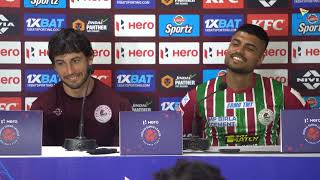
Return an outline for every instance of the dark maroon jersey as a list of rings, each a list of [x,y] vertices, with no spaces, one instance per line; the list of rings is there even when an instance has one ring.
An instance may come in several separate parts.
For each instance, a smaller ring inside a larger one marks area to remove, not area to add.
[[[119,111],[131,111],[131,106],[128,100],[122,97],[110,88],[103,84],[98,80],[94,78],[94,86],[93,90],[86,98],[84,110],[84,127],[85,125],[84,135],[89,139],[96,139],[98,146],[118,146]],[[32,105],[31,110],[42,110],[44,118],[43,131],[43,145],[63,145],[65,138],[75,138],[79,133],[79,125],[82,102],[82,98],[72,98],[64,92],[62,81],[37,98]]]

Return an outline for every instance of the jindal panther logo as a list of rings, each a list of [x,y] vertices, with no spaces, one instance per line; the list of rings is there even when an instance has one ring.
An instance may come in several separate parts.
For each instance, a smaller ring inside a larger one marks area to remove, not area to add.
[[[306,141],[307,142],[311,144],[316,144],[320,142],[320,127],[316,124],[309,124],[304,128],[303,133],[304,137]]]
[[[148,126],[144,128],[141,132],[141,136],[143,143],[149,146],[153,146],[159,143],[161,135],[161,133],[157,127],[153,126]]]
[[[6,125],[0,129],[0,143],[4,144],[5,145],[13,145],[17,143],[20,135],[18,129],[12,125]]]

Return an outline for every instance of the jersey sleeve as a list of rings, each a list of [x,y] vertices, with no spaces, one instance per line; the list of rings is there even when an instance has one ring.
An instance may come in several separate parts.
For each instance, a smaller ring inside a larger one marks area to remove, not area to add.
[[[310,109],[310,107],[303,98],[300,94],[299,92],[292,88],[287,86],[285,86],[284,89],[284,109]]]
[[[180,103],[180,110],[182,115],[183,121],[183,134],[186,135],[191,133],[192,131],[192,122],[194,114],[194,107],[196,103],[196,89],[193,89],[187,93],[182,99]]]

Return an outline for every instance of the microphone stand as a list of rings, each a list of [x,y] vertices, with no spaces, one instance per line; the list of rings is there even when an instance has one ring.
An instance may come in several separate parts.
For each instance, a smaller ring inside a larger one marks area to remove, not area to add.
[[[63,147],[67,150],[70,151],[90,151],[95,150],[97,146],[96,144],[96,140],[94,139],[87,139],[84,135],[84,107],[87,93],[90,82],[90,78],[89,80],[85,91],[85,93],[83,97],[81,111],[79,126],[79,136],[78,136],[74,138],[67,138],[65,139]],[[89,79],[90,77],[91,74],[89,70],[88,77]]]
[[[192,131],[192,136],[190,137],[183,138],[183,149],[200,150],[208,150],[210,146],[210,143],[208,139],[206,138],[200,138],[198,134],[198,130],[197,117],[196,118],[198,104],[202,102],[209,97],[220,91],[222,91],[226,89],[227,88],[227,84],[224,82],[223,82],[219,84],[218,90],[215,91],[211,93],[205,97],[196,102],[193,107],[193,112]],[[207,121],[205,118],[205,122],[207,123]]]

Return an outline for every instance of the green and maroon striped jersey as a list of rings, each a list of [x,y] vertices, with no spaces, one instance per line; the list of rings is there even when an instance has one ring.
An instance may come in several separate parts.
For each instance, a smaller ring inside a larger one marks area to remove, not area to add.
[[[225,76],[216,78],[199,85],[194,89],[188,92],[186,96],[181,100],[180,107],[183,115],[184,135],[191,134],[191,129],[194,113],[194,106],[197,110],[198,132],[201,132],[201,136],[209,139],[212,146],[256,145],[274,145],[279,144],[280,113],[284,108],[289,109],[299,109],[305,107],[305,102],[298,92],[291,88],[277,81],[270,78],[263,77],[255,73],[253,77],[254,86],[246,89],[240,92],[235,91],[229,87],[222,91],[218,90],[221,82],[225,81]],[[209,94],[216,91],[218,92],[210,96]]]

